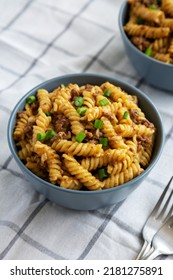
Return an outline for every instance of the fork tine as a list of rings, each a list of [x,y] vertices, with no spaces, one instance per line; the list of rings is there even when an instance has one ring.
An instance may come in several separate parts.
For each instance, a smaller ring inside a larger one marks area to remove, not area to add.
[[[151,214],[151,215],[155,215],[155,217],[159,215],[159,210],[161,209],[162,203],[164,199],[165,198],[171,184],[173,179],[173,176],[172,176],[164,190],[161,196],[153,210]]]
[[[173,216],[171,216],[156,233],[153,238],[152,245],[150,249],[147,254],[142,257],[143,260],[148,260],[153,259],[162,254],[167,255],[169,255],[173,253],[173,248],[172,244],[173,238],[172,232],[173,234]]]
[[[172,214],[173,216],[173,203],[171,203],[171,199],[173,196],[173,188],[170,188],[173,178],[173,176],[172,176],[162,193],[159,199],[143,227],[143,235],[144,243],[136,259],[136,260],[143,259],[147,256],[152,247],[152,241],[153,237],[155,234],[164,223],[169,219]],[[146,232],[149,231],[149,234]]]

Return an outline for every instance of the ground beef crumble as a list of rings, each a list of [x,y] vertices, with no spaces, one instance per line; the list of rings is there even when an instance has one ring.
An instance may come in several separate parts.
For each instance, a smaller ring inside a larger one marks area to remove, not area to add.
[[[150,46],[150,42],[146,39],[140,36],[135,36],[131,37],[131,40],[134,45],[141,51],[143,52]]]
[[[52,122],[54,126],[55,132],[59,133],[60,132],[64,132],[65,134],[68,133],[69,129],[70,131],[70,121],[62,114],[52,114]]]

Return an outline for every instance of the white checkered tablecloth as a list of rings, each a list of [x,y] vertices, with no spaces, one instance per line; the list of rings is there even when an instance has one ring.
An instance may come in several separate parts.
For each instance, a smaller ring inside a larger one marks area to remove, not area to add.
[[[0,259],[34,259],[63,259],[67,260],[78,259],[113,259],[118,260],[135,258],[143,242],[141,231],[145,221],[166,184],[172,175],[173,143],[173,94],[156,89],[143,82],[133,68],[124,50],[118,26],[118,13],[123,0],[16,0],[0,0],[1,15],[0,26],[0,114],[1,118],[0,133],[0,141],[1,145],[0,154]],[[104,74],[117,77],[136,86],[146,93],[153,101],[159,110],[163,119],[166,135],[166,141],[162,156],[146,180],[125,201],[109,207],[93,211],[76,211],[62,208],[47,200],[32,188],[31,183],[26,180],[11,155],[7,142],[7,125],[10,114],[17,101],[30,89],[36,85],[50,78],[60,75],[79,72],[87,72]],[[173,256],[167,257],[162,256],[161,259],[173,259]]]

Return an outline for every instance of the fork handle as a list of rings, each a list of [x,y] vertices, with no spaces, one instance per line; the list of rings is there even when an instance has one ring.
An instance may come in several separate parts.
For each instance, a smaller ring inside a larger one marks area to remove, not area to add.
[[[136,260],[140,260],[146,255],[148,255],[146,254],[150,251],[151,247],[151,243],[145,240],[143,245],[136,259]]]

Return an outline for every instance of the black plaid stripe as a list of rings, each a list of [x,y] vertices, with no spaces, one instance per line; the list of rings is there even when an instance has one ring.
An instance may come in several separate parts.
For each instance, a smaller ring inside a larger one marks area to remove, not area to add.
[[[47,46],[41,55],[33,61],[29,68],[21,75],[9,86],[6,88],[1,90],[0,93],[4,91],[6,89],[8,89],[15,85],[21,78],[25,77],[28,73],[35,65],[40,58],[43,57],[50,47],[53,48],[57,49],[69,55],[70,56],[76,56],[76,55],[62,48],[55,46],[54,47],[54,42],[58,40],[69,28],[72,23],[76,18],[81,16],[82,12],[87,8],[90,3],[87,3],[85,7],[81,9],[81,10],[78,14],[74,16],[67,26],[64,31],[63,31],[53,39],[51,43],[47,45]],[[84,67],[83,72],[86,72],[91,66],[94,62],[94,61],[98,61],[98,62],[103,68],[108,70],[111,72],[119,74],[125,76],[132,78],[130,79],[134,79],[136,78],[127,73],[122,72],[117,69],[118,70],[113,69],[108,65],[107,65],[102,61],[99,59],[99,55],[103,52],[106,47],[108,47],[109,43],[114,39],[115,35],[113,33],[113,36],[106,43],[101,50],[99,50],[97,54],[95,56],[91,57],[91,61]],[[36,41],[42,44],[42,43],[46,44],[46,42],[44,42],[38,38],[36,38],[28,34],[23,33],[23,35],[31,38],[31,39]],[[95,24],[97,23],[93,22],[93,26]],[[5,70],[8,71],[8,69]]]
[[[124,201],[121,202],[116,204],[110,212],[108,209],[108,213],[103,214],[98,211],[88,211],[93,215],[98,217],[98,218],[103,220],[103,222],[91,239],[90,241],[79,257],[78,259],[84,259],[93,247],[108,224],[111,221],[122,228],[122,229],[127,231],[129,233],[139,238],[140,234],[135,230],[128,225],[124,223],[118,219],[114,217],[114,215],[119,208],[123,202]],[[35,248],[35,249],[52,258],[57,260],[61,260],[66,259],[62,256],[58,255],[54,252],[33,239],[23,232],[21,232],[20,237],[23,240],[31,246]],[[11,221],[0,220],[0,226],[4,226],[8,227],[18,234],[19,231],[20,233],[20,229],[15,223],[9,222]],[[6,252],[7,250],[8,249],[4,250]]]
[[[89,55],[85,56],[91,59],[91,60],[84,68],[83,72],[87,71],[92,65],[95,61],[96,62],[102,67],[103,71],[106,70],[110,72],[112,74],[114,74],[126,77],[132,79],[130,80],[135,80],[136,78],[133,74],[126,72],[124,72],[118,69],[115,69],[110,66],[103,61],[97,56],[92,57],[91,55]],[[70,57],[77,57],[79,56],[75,54],[62,48],[57,46],[53,46],[53,48],[69,56]],[[19,77],[21,75],[14,72],[7,68],[0,65],[0,68],[7,72],[10,72]],[[40,80],[43,81],[45,80],[45,77],[44,77],[39,74],[35,74],[37,73],[33,74],[37,77],[39,77]],[[140,83],[138,81],[135,86],[137,87],[140,87],[140,86],[143,82],[143,80],[140,80]],[[0,93],[4,92],[5,89],[4,89],[0,91]],[[138,82],[139,84],[139,86],[138,86]],[[11,87],[10,85],[9,89]],[[85,69],[86,67],[86,71]]]
[[[98,211],[96,211],[92,214],[95,215],[99,218],[103,220],[108,218],[112,221],[111,222],[115,224],[127,232],[134,236],[138,238],[141,238],[141,234],[135,229],[129,225],[128,225],[116,217],[113,217],[115,216],[108,213],[101,213]],[[122,201],[116,205],[117,207],[116,212],[120,206],[121,206],[124,201]]]
[[[106,70],[107,70],[112,73],[117,74],[121,76],[123,76],[129,78],[133,80],[137,79],[136,78],[133,74],[127,72],[123,72],[123,71],[116,68],[117,69],[112,68],[111,66],[107,64],[98,57],[97,56],[96,60],[101,67]]]
[[[132,75],[134,74],[127,73],[119,70],[120,69],[115,69],[111,67],[111,66],[107,64],[99,58],[99,55],[103,52],[105,48],[109,47],[109,45],[114,38],[115,40],[115,36],[113,33],[113,35],[103,47],[103,49],[99,50],[97,54],[95,56],[87,55],[86,57],[90,58],[92,60],[84,67],[83,72],[87,71],[92,65],[95,61],[97,61],[103,69],[110,71],[112,73],[119,74],[119,75],[127,77],[133,80],[137,79],[135,78],[137,77]],[[78,57],[78,55],[68,50],[63,49],[63,48],[52,44],[51,48],[59,51],[71,57]],[[20,31],[20,33],[24,36],[29,38],[33,41],[35,41],[41,44],[42,44],[46,45],[47,43],[45,41],[41,40],[40,39],[29,34],[23,33],[25,32]],[[0,65],[4,71],[11,72],[13,73],[13,70],[11,70],[3,66]],[[15,72],[14,73],[14,74],[19,76],[19,79],[25,76],[25,74],[20,76],[20,75]],[[4,91],[6,89],[4,89],[0,91],[0,93]],[[9,87],[8,87],[9,89],[12,85]],[[95,24],[94,22],[93,25]]]
[[[4,251],[0,253],[0,259],[3,259],[9,251],[13,246],[18,239],[24,231],[32,221],[35,217],[38,214],[48,201],[46,200],[45,200],[38,205],[38,206],[31,214],[28,218],[23,225],[18,231],[14,237],[10,242],[7,247],[3,250]]]
[[[102,223],[93,236],[89,241],[86,247],[78,258],[79,260],[81,259],[85,259],[88,254],[92,249],[103,233],[106,228],[106,227],[110,221],[120,227],[121,229],[134,236],[138,239],[141,240],[141,245],[142,243],[142,237],[141,232],[136,231],[136,229],[130,226],[114,216],[117,211],[122,204],[124,202],[122,201],[113,206],[111,210],[109,209],[103,214],[97,210],[93,211],[89,211],[91,214],[103,220],[103,222]],[[8,221],[5,222],[0,220],[0,225],[6,224],[5,225],[10,227],[11,228],[15,227],[19,228],[16,235],[5,249],[0,255],[0,259],[2,253],[3,259],[4,257],[12,247],[19,237],[21,238],[31,246],[45,254],[55,259],[64,259],[64,257],[59,255],[58,255],[38,242],[31,238],[26,234],[25,235],[24,231],[32,221],[35,217],[41,210],[47,202],[47,200],[45,200],[40,207],[34,211],[21,228],[18,227],[14,224]],[[164,185],[158,181],[148,178],[145,180],[152,183],[156,186],[159,187],[164,188]],[[15,175],[18,176],[18,174]]]
[[[68,30],[74,21],[78,18],[81,13],[85,11],[86,8],[95,0],[89,0],[82,8],[78,13],[73,16],[63,30],[54,37],[52,41],[48,44],[46,46],[42,53],[35,59],[33,61],[25,72],[21,75],[13,82],[8,86],[0,91],[0,93],[12,87],[19,81],[29,73],[36,64],[47,52],[60,37]]]
[[[3,65],[0,65],[0,68],[3,70],[16,76],[17,76],[21,75],[15,71],[13,70],[15,69],[10,69]]]
[[[14,176],[18,178],[20,178],[24,180],[25,181],[27,181],[26,177],[22,174],[24,173],[20,173],[12,169],[8,168],[8,166],[10,163],[12,159],[11,155],[5,162],[3,165],[0,165],[0,171],[6,170],[7,171]]]
[[[99,50],[98,54],[94,56],[88,55],[85,56],[91,59],[91,60],[85,67],[83,71],[84,72],[88,70],[96,60],[99,64],[103,69],[103,70],[107,70],[111,73],[113,73],[135,80],[136,78],[137,77],[130,73],[121,71],[121,70],[113,68],[98,57],[103,52],[106,47],[108,47],[106,43],[102,50]],[[78,57],[78,55],[68,50],[66,50],[61,47],[52,45],[52,48],[61,52],[69,56],[70,57]],[[43,41],[28,34],[23,33],[24,36],[28,37],[32,40],[40,43],[41,44],[45,44],[46,46],[46,42]],[[18,76],[20,75],[16,72],[13,72],[13,70],[7,68],[1,65],[0,64],[0,69],[1,67],[4,71],[13,73],[14,75]],[[113,35],[112,40],[110,38],[110,42],[108,40],[108,45],[114,38],[114,36]],[[139,86],[142,84],[143,80],[140,80]],[[39,76],[39,74],[35,74],[35,76]],[[4,91],[5,90],[1,90],[0,93]],[[136,85],[137,87],[138,85],[138,81]],[[41,79],[44,80],[44,79],[45,78]],[[22,33],[21,31],[20,33]]]
[[[63,260],[64,258],[65,257],[61,256],[47,248],[40,243],[36,241],[29,236],[23,232],[21,230],[15,223],[8,221],[4,220],[0,220],[0,226],[4,227],[8,227],[9,228],[13,231],[18,235],[19,232],[20,234],[20,238],[25,242],[36,249],[37,250],[51,258],[57,260]],[[15,244],[13,244],[10,249],[9,247],[11,243],[12,245],[12,241],[8,246],[8,250],[7,247],[0,255],[2,260],[8,252],[13,246]],[[19,239],[15,239],[15,243],[17,240]]]
[[[83,251],[78,258],[80,260],[85,259],[88,254],[95,244],[101,235],[104,231],[106,227],[112,218],[116,211],[117,211],[121,204],[121,202],[119,203],[117,203],[110,212],[107,213],[103,221],[103,222],[93,236],[90,240],[86,247]]]
[[[13,157],[12,156],[11,154],[6,160],[3,165],[2,168],[3,169],[7,169],[7,168]]]
[[[27,2],[25,6],[24,4],[24,6],[11,20],[6,26],[1,29],[0,33],[1,33],[6,30],[10,28],[19,17],[26,11],[35,0],[31,0]]]
[[[94,25],[98,26],[103,29],[108,31],[109,32],[114,32],[114,29],[108,27],[102,24],[100,24],[90,19],[88,19],[82,16],[82,14],[81,14],[77,17],[81,19],[82,19],[82,20],[93,24]],[[52,5],[50,5],[46,3],[43,3],[41,4],[52,10],[57,10],[57,11],[65,14],[71,16],[74,14],[72,13],[70,12],[72,11],[67,11],[63,9],[60,8],[62,7],[58,7],[51,4],[53,3],[50,4]]]
[[[104,44],[102,47],[97,53],[91,60],[87,65],[86,64],[83,70],[83,72],[86,72],[92,65],[97,59],[99,56],[111,42],[114,38],[114,34],[113,36],[110,37],[112,38],[108,38],[110,39],[106,42]]]
[[[141,245],[142,243],[142,233],[137,231],[136,229],[132,227],[128,224],[123,222],[123,221],[116,217],[114,217],[114,215],[123,202],[119,202],[121,203],[116,204],[110,212],[108,210],[108,213],[101,213],[98,211],[91,211],[92,214],[95,215],[103,220],[103,222],[96,232],[95,233],[92,238],[89,242],[86,247],[78,258],[79,259],[85,259],[85,258],[88,254],[94,245],[98,240],[103,233],[107,225],[110,221],[120,227],[122,230],[127,232],[127,233],[132,235],[141,241]],[[155,186],[159,187],[163,189],[166,186],[159,181],[154,180],[150,178],[146,178],[146,182],[147,181],[155,185]]]
[[[167,134],[166,137],[166,141],[167,141],[171,138],[173,138],[173,124],[170,130]]]

